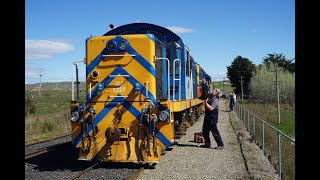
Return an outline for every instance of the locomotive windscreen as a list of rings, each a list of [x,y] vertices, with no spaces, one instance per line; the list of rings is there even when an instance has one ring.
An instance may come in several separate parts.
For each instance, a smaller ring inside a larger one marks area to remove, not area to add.
[[[156,87],[157,85],[156,92],[156,97],[158,100],[162,99],[166,99],[166,95],[164,95],[162,90],[163,88],[163,76],[162,65],[164,60],[157,60],[155,64],[156,72]],[[162,56],[163,48],[162,43],[157,39],[156,38],[155,45],[155,53],[156,57],[164,57]]]

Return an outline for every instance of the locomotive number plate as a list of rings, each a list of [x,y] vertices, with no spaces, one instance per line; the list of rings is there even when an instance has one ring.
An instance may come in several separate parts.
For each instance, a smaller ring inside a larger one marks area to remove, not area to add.
[[[126,85],[125,87],[124,82],[117,81],[116,80],[115,85],[117,87],[113,88],[114,92],[120,93],[118,92],[122,93],[120,92],[125,92],[126,88]]]

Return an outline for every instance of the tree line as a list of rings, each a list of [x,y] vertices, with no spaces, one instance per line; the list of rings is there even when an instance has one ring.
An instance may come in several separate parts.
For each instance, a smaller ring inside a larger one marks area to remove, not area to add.
[[[276,76],[278,76],[278,82],[280,93],[280,99],[286,102],[291,103],[295,102],[295,65],[294,58],[290,59],[286,58],[284,54],[275,54],[267,54],[267,56],[262,59],[262,63],[257,65],[253,64],[248,58],[237,56],[231,64],[230,66],[227,66],[227,75],[233,88],[235,93],[239,94],[243,93],[244,98],[250,98],[259,99],[267,102],[277,100],[276,91]]]

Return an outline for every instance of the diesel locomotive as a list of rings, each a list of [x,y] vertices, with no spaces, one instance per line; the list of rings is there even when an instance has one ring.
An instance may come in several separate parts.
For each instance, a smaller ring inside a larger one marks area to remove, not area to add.
[[[205,81],[211,92],[214,87],[211,78],[191,55],[190,50],[179,36],[167,28],[148,23],[130,23],[111,29],[103,35],[86,38],[86,53],[84,61],[86,70],[86,95],[84,103],[79,101],[79,89],[77,85],[77,98],[71,100],[71,123],[72,145],[79,150],[79,160],[96,161],[158,163],[163,152],[173,143],[174,139],[186,134],[186,128],[195,123],[204,109],[204,102],[202,98],[201,83]],[[78,84],[78,71],[76,81],[72,83]]]

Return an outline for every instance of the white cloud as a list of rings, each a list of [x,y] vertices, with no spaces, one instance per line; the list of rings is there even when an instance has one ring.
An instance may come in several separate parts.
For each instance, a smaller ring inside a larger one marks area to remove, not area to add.
[[[216,73],[212,73],[212,76],[219,76],[226,75],[226,72],[220,72]]]
[[[68,43],[74,43],[82,41],[79,39],[65,38],[51,38],[47,40],[50,41],[59,42]]]
[[[36,67],[25,67],[25,83],[28,84],[35,83],[39,82],[40,76],[41,73],[42,75],[45,70],[44,68]]]
[[[168,27],[166,28],[174,32],[175,33],[189,33],[193,31],[193,30],[189,28],[179,27],[173,26]]]
[[[227,75],[227,73],[225,72],[219,72],[221,73],[216,73],[210,74],[211,77],[213,81],[219,81],[228,80]]]
[[[25,77],[33,78],[38,77],[39,77],[40,73],[41,73],[46,70],[44,68],[36,67],[25,67]]]
[[[52,58],[55,54],[68,52],[73,50],[74,49],[72,45],[64,42],[55,41],[41,40],[25,40],[25,59],[28,60],[47,59],[48,59]]]

